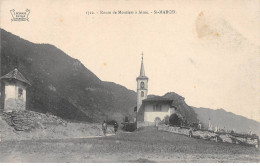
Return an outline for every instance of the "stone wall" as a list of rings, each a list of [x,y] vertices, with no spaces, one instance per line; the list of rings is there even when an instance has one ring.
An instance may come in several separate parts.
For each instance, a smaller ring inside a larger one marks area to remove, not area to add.
[[[150,122],[138,121],[137,124],[137,128],[143,127],[154,126],[155,126],[155,122]]]
[[[186,135],[188,136],[189,134],[189,129],[178,127],[174,127],[167,125],[158,125],[158,130],[161,130],[170,132],[179,134]]]
[[[35,128],[44,128],[44,126],[49,125],[66,125],[66,122],[60,118],[53,115],[37,113],[38,112],[28,111],[14,111],[10,112],[3,112],[2,115],[4,120],[17,131],[27,131],[31,130]]]
[[[160,130],[174,133],[179,134],[185,135],[191,137],[201,139],[212,141],[220,142],[224,142],[238,144],[251,146],[255,146],[257,149],[259,146],[259,137],[255,135],[238,134],[224,133],[216,133],[212,131],[210,131],[204,130],[206,131],[199,130],[195,130],[191,128],[183,127],[176,127],[165,125],[159,125],[158,128],[158,130]]]

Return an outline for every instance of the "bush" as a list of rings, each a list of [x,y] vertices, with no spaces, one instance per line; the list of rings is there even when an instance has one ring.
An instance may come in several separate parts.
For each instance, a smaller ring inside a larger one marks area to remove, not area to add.
[[[188,126],[189,124],[187,120],[186,119],[185,117],[182,121],[182,125],[184,126]]]
[[[136,131],[136,123],[125,123],[122,129],[126,131],[133,132],[135,129]]]
[[[189,125],[189,126],[195,129],[196,129],[200,128],[198,126],[199,124],[194,122]]]
[[[108,120],[107,123],[107,125],[113,125],[118,122],[114,120]]]
[[[163,120],[165,125],[169,125],[169,118],[171,118],[167,115],[163,118],[165,119]]]
[[[162,120],[158,123],[161,125],[165,125],[163,124],[168,125],[169,125],[169,117],[170,116],[166,115],[163,120]]]
[[[124,121],[125,122],[129,122],[129,120],[127,116],[125,116]]]
[[[169,117],[169,124],[172,126],[181,126],[182,121],[180,117],[179,119],[179,116],[175,113],[173,114]]]

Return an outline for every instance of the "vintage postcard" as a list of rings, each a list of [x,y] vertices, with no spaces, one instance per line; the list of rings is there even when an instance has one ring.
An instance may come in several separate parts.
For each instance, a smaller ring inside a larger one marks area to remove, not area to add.
[[[153,163],[259,163],[260,159],[259,145],[260,127],[260,0],[220,0],[216,1],[200,0],[105,0],[0,0],[0,163]]]

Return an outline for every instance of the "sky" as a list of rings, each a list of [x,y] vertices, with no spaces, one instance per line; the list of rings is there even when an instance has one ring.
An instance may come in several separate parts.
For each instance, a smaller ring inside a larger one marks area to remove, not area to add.
[[[216,109],[222,108],[228,111],[260,122],[260,2],[252,0],[222,1],[214,1],[200,0],[194,1],[166,0],[128,1],[110,0],[106,1],[60,0],[22,0],[18,1],[8,0],[0,0],[0,27],[10,32],[34,43],[48,43],[54,45],[72,57],[79,60],[102,80],[114,82],[136,91],[136,78],[139,74],[142,51],[144,55],[145,74],[149,77],[148,94],[163,95],[168,92],[175,92],[184,97],[187,104],[192,106]],[[100,10],[105,11],[121,10],[128,11],[142,10],[152,12],[156,10],[175,10],[176,14],[160,15],[151,13],[147,15],[117,15],[101,14],[87,15],[86,11],[100,12]],[[10,13],[12,9],[23,12],[26,8],[30,10],[29,21],[11,21],[12,17]]]

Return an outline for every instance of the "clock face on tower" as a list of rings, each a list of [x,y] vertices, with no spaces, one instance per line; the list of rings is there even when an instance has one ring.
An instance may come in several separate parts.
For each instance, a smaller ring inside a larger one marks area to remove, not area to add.
[[[144,82],[141,82],[141,89],[144,89]]]

